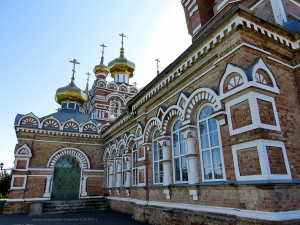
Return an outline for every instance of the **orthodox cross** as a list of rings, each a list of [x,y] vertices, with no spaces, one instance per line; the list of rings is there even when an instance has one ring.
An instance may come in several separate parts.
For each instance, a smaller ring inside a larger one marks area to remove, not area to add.
[[[88,72],[85,74],[87,74],[87,78],[86,91],[88,91],[89,81],[89,76],[92,75]]]
[[[136,88],[137,83],[136,82],[132,83],[135,85]]]
[[[72,72],[73,70],[72,81],[76,78],[74,78],[75,71],[76,73],[75,68],[75,64],[81,64],[75,59],[74,58],[72,62],[71,59],[69,62],[73,63],[73,68]]]
[[[89,83],[89,76],[92,75],[88,72],[86,73],[87,75],[87,83]]]
[[[103,47],[102,48],[102,57],[104,57],[104,48],[106,47],[108,47],[103,44],[99,46]]]
[[[157,76],[159,73],[159,61],[160,63],[159,59],[154,60],[157,62]]]
[[[124,45],[123,38],[126,37],[123,33],[121,34],[119,34],[122,38],[121,44],[122,42],[122,49],[123,47],[123,43]]]

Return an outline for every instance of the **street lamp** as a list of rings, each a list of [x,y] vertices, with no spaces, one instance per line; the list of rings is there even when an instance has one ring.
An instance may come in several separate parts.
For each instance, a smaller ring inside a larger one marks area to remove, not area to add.
[[[1,171],[1,175],[3,175],[3,168],[4,164],[5,163],[1,162],[0,167]]]

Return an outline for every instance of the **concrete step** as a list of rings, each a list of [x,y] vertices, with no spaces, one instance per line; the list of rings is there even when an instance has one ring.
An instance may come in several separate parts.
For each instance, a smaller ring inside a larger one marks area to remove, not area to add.
[[[90,199],[86,200],[75,200],[69,201],[71,200],[65,201],[51,201],[43,202],[43,214],[51,214],[68,212],[72,212],[93,211],[97,211],[108,210],[109,206],[105,199]]]

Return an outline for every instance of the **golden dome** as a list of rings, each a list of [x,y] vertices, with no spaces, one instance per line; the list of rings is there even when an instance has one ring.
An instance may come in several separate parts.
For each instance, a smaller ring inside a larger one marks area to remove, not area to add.
[[[108,74],[109,72],[107,66],[104,65],[103,60],[104,62],[104,58],[102,55],[100,64],[95,66],[94,69],[94,73],[96,74],[101,73]]]
[[[86,94],[79,88],[75,85],[73,79],[75,78],[72,78],[72,80],[70,84],[64,87],[57,89],[55,98],[56,102],[60,104],[63,102],[68,101],[75,102],[81,105],[88,100],[87,99],[87,94]]]
[[[124,50],[125,49],[121,48],[121,52],[120,57],[115,59],[108,64],[108,67],[112,77],[114,78],[115,75],[122,74],[127,74],[130,76],[128,77],[133,77],[133,73],[135,69],[135,65],[133,61],[127,60],[124,56]]]

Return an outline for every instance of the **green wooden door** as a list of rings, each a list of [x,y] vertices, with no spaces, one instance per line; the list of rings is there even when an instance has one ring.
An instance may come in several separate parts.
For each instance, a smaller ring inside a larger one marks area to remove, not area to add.
[[[71,163],[72,164],[68,163],[73,160],[70,155],[69,157],[65,157],[59,162],[64,161],[64,162],[63,166],[62,164],[58,162],[54,169],[54,173],[51,198],[53,200],[75,200],[79,198],[80,178],[81,172],[81,168]]]

